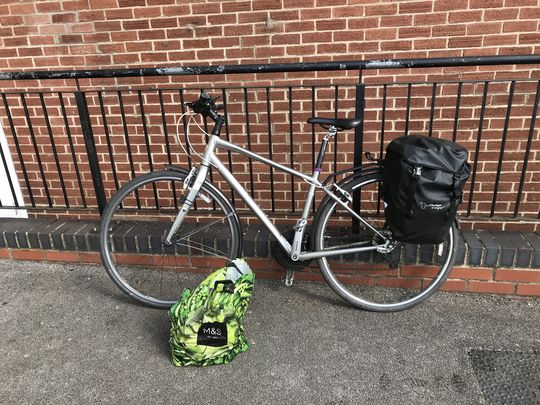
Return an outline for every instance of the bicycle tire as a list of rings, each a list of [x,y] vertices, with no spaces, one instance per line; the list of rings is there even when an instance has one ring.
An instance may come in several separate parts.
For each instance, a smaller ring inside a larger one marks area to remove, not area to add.
[[[342,298],[354,306],[370,311],[385,312],[404,310],[422,302],[436,292],[444,282],[452,268],[455,256],[457,230],[455,224],[450,228],[447,240],[440,245],[424,245],[398,244],[393,251],[386,254],[373,251],[338,256],[324,257],[318,259],[320,270],[327,283]],[[314,227],[313,250],[332,248],[342,244],[355,244],[374,245],[377,240],[376,234],[367,227],[358,226],[355,229],[351,214],[344,209],[332,199],[327,199],[321,205],[316,216]],[[380,186],[382,182],[382,174],[378,172],[344,180],[340,187],[352,195],[360,195],[360,215],[381,232],[387,232],[384,228],[384,204],[380,198]]]
[[[201,191],[211,201],[207,202],[198,197],[175,236],[174,243],[168,247],[163,241],[182,203],[182,196],[188,193],[182,188],[188,172],[177,169],[150,173],[137,177],[120,188],[109,202],[102,215],[99,237],[101,260],[110,278],[124,293],[144,305],[160,308],[168,308],[173,305],[187,286],[194,287],[212,270],[223,266],[240,255],[242,247],[242,235],[240,222],[234,209],[224,195],[207,180],[202,184]]]

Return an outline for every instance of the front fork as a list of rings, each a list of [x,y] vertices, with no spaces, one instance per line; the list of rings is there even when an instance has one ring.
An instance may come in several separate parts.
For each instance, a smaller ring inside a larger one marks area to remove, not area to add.
[[[172,242],[173,235],[174,235],[182,223],[185,217],[191,208],[194,202],[197,197],[202,186],[206,178],[209,169],[208,164],[203,164],[199,168],[192,186],[190,187],[188,183],[189,192],[185,198],[180,210],[173,223],[165,239],[165,244],[170,245]]]
[[[203,157],[202,162],[197,171],[195,179],[192,185],[188,184],[183,185],[188,188],[189,192],[185,198],[181,208],[170,229],[165,239],[165,244],[170,245],[172,242],[172,238],[181,225],[184,219],[191,208],[195,200],[199,194],[201,188],[206,179],[209,169],[210,163],[210,158],[216,147],[216,136],[211,136]],[[188,183],[192,182],[188,179]]]

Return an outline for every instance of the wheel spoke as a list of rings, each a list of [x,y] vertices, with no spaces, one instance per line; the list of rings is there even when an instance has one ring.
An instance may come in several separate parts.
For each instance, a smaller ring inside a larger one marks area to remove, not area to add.
[[[450,230],[449,239],[442,245],[442,255],[438,258],[437,251],[440,246],[403,244],[384,254],[375,250],[330,256],[319,259],[319,265],[325,278],[336,293],[353,305],[369,310],[380,311],[392,311],[404,309],[422,301],[439,288],[451,268],[453,257],[454,230]],[[315,244],[318,250],[328,251],[383,243],[383,239],[368,232],[353,233],[350,228],[341,225],[350,223],[357,216],[351,216],[350,212],[331,200],[321,210],[318,222],[315,226]],[[387,237],[391,235],[384,227],[385,221],[383,215],[377,216],[382,175],[377,172],[345,183],[344,189],[352,195],[361,195],[358,214],[369,221],[370,225]]]
[[[238,220],[229,202],[205,182],[201,191],[211,198],[209,204],[201,200],[187,214],[171,245],[165,244],[165,236],[176,216],[178,201],[181,197],[186,174],[174,171],[152,173],[138,177],[122,187],[110,201],[103,215],[100,237],[100,250],[107,271],[113,280],[123,291],[144,304],[164,308],[170,307],[178,298],[184,288],[196,285],[209,272],[213,270],[216,264],[215,259],[221,259],[223,264],[235,258],[240,250],[241,235]],[[156,210],[156,195],[160,200]]]

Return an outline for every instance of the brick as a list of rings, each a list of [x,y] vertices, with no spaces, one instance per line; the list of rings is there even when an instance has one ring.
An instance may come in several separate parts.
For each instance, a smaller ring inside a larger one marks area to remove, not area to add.
[[[8,259],[11,258],[11,253],[10,249],[4,248],[0,248],[0,258],[4,259]]]
[[[265,10],[280,9],[283,7],[282,0],[253,0],[252,3],[252,9],[255,10]]]
[[[413,25],[413,20],[412,16],[386,16],[380,19],[380,26],[383,27],[409,27]]]
[[[482,39],[481,35],[476,37],[464,37],[460,38],[458,37],[454,38],[450,38],[448,42],[448,47],[451,48],[455,48],[476,47],[480,47],[482,44]]]
[[[80,261],[84,263],[101,263],[101,258],[99,253],[95,252],[80,252],[79,255]]]
[[[482,23],[472,24],[467,26],[467,35],[473,35],[494,34],[501,33],[502,29],[502,24],[499,22],[493,22],[489,23]]]
[[[318,31],[322,31],[329,30],[336,31],[345,29],[346,25],[346,20],[342,19],[335,19],[331,20],[322,20],[316,21],[316,30]]]
[[[12,250],[11,251],[11,257],[16,260],[45,260],[45,252],[41,250],[32,250],[18,249],[14,249]]]
[[[454,267],[450,273],[449,278],[456,279],[473,280],[493,280],[494,269],[489,268],[484,268],[464,267],[466,268],[460,267]]]
[[[82,35],[62,35],[58,37],[59,42],[65,44],[81,43],[83,42],[83,38]]]
[[[146,29],[150,28],[149,21],[147,20],[135,20],[131,21],[124,21],[122,22],[122,26],[124,30],[135,30]]]
[[[508,281],[518,281],[525,282],[540,283],[540,270],[536,269],[525,270],[515,269],[507,269],[501,268],[496,270],[495,280]]]
[[[52,23],[72,23],[76,21],[77,21],[76,14],[74,13],[64,13],[62,14],[56,14],[52,15]]]
[[[429,1],[425,1],[421,2],[405,2],[399,4],[399,13],[401,14],[418,13],[422,13],[431,12],[433,8],[433,3],[435,2]]]
[[[121,7],[141,7],[146,6],[145,0],[118,0],[118,6]]]
[[[45,251],[45,260],[49,261],[70,262],[80,262],[79,252],[57,251],[53,251],[47,250],[49,251]]]
[[[397,14],[398,10],[398,5],[396,4],[386,4],[382,5],[366,5],[365,8],[365,15],[368,16],[372,15],[376,16],[380,16]]]
[[[438,0],[432,3],[434,3],[434,11],[450,11],[467,9],[468,7],[468,0]]]
[[[478,239],[475,231],[469,230],[465,230],[461,232],[467,246],[468,257],[467,264],[474,266],[477,266],[481,264],[482,256],[482,245]]]
[[[540,34],[536,33],[532,34],[520,34],[519,37],[519,44],[536,44],[540,43]]]
[[[195,267],[204,268],[217,268],[222,267],[224,263],[224,259],[220,258],[200,256],[193,256],[190,258],[191,262],[191,266]]]
[[[491,8],[502,7],[503,5],[504,0],[470,0],[469,3],[469,7],[470,9],[481,8]]]
[[[473,292],[491,293],[500,294],[513,294],[515,289],[515,283],[499,282],[470,281],[468,287],[468,291]]]
[[[517,291],[515,292],[519,295],[534,296],[540,296],[540,284],[521,284],[517,286]]]
[[[525,267],[529,267],[531,259],[532,251],[531,247],[524,238],[522,234],[518,232],[508,232],[508,236],[516,247],[516,253],[515,266],[523,268]]]
[[[466,281],[462,280],[455,280],[447,279],[440,288],[440,290],[445,291],[466,291],[468,285]]]
[[[530,7],[532,8],[525,7],[521,7],[519,13],[519,18],[522,19],[536,19],[536,20],[540,19],[540,7]]]
[[[538,268],[540,268],[540,238],[537,233],[530,232],[526,232],[522,234],[524,237],[531,246],[533,250],[532,255],[531,263],[531,267]]]
[[[482,11],[478,11],[474,10],[476,11],[465,11],[449,13],[448,18],[448,19],[450,23],[468,22],[476,22],[481,21],[482,15]]]
[[[461,232],[458,231],[458,235],[456,243],[456,251],[454,261],[454,265],[458,266],[464,264],[465,260],[466,249],[465,242],[462,235],[461,236]]]

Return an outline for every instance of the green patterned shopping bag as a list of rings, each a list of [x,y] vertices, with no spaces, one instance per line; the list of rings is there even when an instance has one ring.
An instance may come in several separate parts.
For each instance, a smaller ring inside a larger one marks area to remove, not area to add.
[[[247,339],[244,334],[243,319],[252,294],[254,278],[254,274],[243,259],[236,259],[229,266],[216,270],[197,286],[193,292],[189,289],[184,290],[180,299],[169,311],[169,317],[171,321],[170,342],[172,361],[175,366],[184,366],[195,365],[202,366],[228,363],[240,353],[248,349]]]

